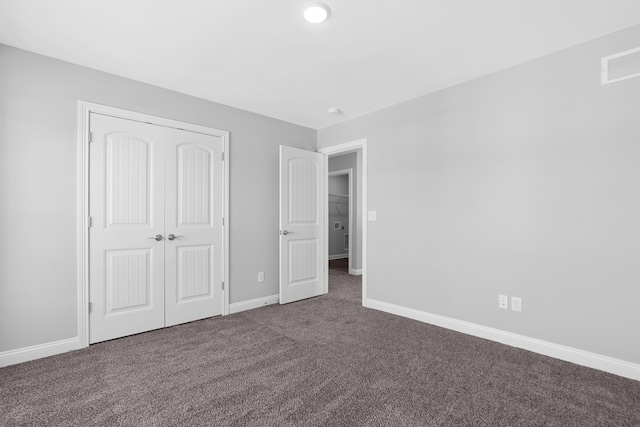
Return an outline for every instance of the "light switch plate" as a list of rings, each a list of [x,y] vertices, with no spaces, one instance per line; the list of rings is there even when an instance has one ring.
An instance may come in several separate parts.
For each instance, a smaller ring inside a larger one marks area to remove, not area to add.
[[[512,311],[521,312],[522,312],[522,299],[519,297],[511,297],[511,307]]]

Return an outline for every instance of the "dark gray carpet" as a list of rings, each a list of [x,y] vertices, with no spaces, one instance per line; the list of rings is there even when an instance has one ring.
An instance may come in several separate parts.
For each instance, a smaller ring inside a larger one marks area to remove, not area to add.
[[[229,316],[209,319],[94,345],[86,349],[0,369],[0,425],[69,426],[127,425],[132,426],[304,426],[640,426],[640,383],[623,378],[381,312],[362,308],[359,277],[331,270],[332,287],[329,295],[282,306],[271,306]]]
[[[348,258],[341,258],[339,259],[329,260],[328,265],[329,263],[328,268],[331,269],[342,271],[347,273],[349,272],[348,267]]]

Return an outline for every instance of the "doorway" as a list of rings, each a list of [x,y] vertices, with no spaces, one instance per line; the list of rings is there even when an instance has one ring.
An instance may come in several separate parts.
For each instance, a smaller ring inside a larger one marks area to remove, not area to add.
[[[367,145],[365,139],[322,149],[318,151],[325,155],[325,168],[327,179],[326,203],[327,209],[327,223],[326,230],[328,243],[336,221],[340,223],[338,233],[343,235],[348,234],[348,251],[341,254],[332,254],[328,247],[326,264],[327,278],[326,292],[331,292],[337,283],[339,293],[345,294],[344,286],[358,286],[358,302],[367,307],[367,270],[366,266],[367,252],[366,244],[367,236],[366,210],[367,206],[366,189]],[[348,200],[350,206],[349,213],[351,217],[351,223],[342,230],[343,223],[332,218],[332,213],[339,214],[343,213],[338,204],[338,213],[334,208],[336,199],[328,194],[332,192],[329,180],[332,175],[343,175],[351,169],[351,187]],[[348,265],[345,272],[339,264],[335,265],[339,259]],[[353,295],[352,289],[345,295]],[[348,227],[349,232],[344,234]]]
[[[224,156],[228,149],[228,132],[188,124],[80,101],[79,168],[82,174],[79,208],[83,214],[78,244],[83,256],[79,266],[79,335],[83,345],[222,314],[228,314],[228,293],[224,289],[228,280],[228,226],[224,220],[228,215],[228,170]]]
[[[348,273],[352,273],[352,267],[354,260],[352,256],[353,252],[350,241],[353,234],[350,234],[353,227],[353,217],[354,213],[353,206],[353,169],[331,170],[335,168],[330,157],[329,162],[328,191],[328,234],[329,238],[327,243],[328,251],[329,269],[339,270]],[[339,157],[333,159],[340,161]]]

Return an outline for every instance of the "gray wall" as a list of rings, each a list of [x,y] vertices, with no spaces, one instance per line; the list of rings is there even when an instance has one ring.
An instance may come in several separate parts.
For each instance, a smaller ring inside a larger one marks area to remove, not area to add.
[[[328,177],[328,190],[330,194],[336,194],[349,195],[349,178],[347,174],[343,175],[336,175]]]
[[[640,364],[640,341],[638,337],[640,284],[640,77],[604,86],[600,84],[600,57],[640,46],[640,26],[634,27],[545,57],[319,131],[319,148],[364,138],[368,138],[368,209],[377,211],[377,222],[369,222],[368,298],[455,318]],[[497,294],[523,297],[523,313],[498,309]]]
[[[349,197],[340,197],[332,196],[332,194],[349,195],[349,175],[328,176],[328,189],[329,193],[328,214],[328,250],[329,256],[345,255],[348,256],[349,251],[345,249],[344,241],[345,235],[348,235],[350,231],[349,224]],[[341,226],[338,230],[334,229],[334,222],[340,222]]]
[[[230,217],[231,303],[278,293],[278,146],[282,144],[316,151],[316,131],[240,110],[1,45],[0,46],[0,223],[3,229],[0,244],[0,352],[70,338],[76,335],[76,171],[77,100],[84,100],[230,131]],[[257,284],[258,271],[265,271],[265,282]]]
[[[359,160],[360,152],[352,153],[330,157],[328,161],[328,168],[329,172],[347,169],[352,169],[352,178],[353,194],[349,195],[353,198],[352,208],[353,228],[350,232],[350,248],[352,252],[351,260],[352,264],[351,268],[359,270],[362,269],[362,255],[361,238],[362,234],[361,207],[361,180],[359,180]]]

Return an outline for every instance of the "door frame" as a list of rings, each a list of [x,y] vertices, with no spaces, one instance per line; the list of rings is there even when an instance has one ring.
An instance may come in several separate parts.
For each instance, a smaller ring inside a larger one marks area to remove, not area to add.
[[[347,175],[348,177],[349,199],[348,203],[349,213],[348,217],[349,237],[348,267],[349,274],[353,274],[353,261],[352,257],[353,253],[352,249],[353,225],[353,169],[349,168],[345,169],[328,172],[328,177],[338,176],[342,176]],[[327,253],[329,250],[329,240],[327,240]],[[328,207],[329,203],[327,198],[327,216],[328,214]],[[331,224],[328,224],[329,228],[331,228]],[[327,195],[328,193],[328,189],[327,187]]]
[[[361,159],[361,167],[358,171],[358,179],[361,179],[362,185],[362,191],[358,196],[361,202],[362,207],[361,212],[357,212],[362,223],[362,236],[361,240],[362,250],[362,305],[368,307],[367,291],[368,265],[367,260],[368,224],[367,220],[368,204],[368,198],[367,194],[368,184],[367,171],[368,165],[367,138],[357,140],[327,147],[318,150],[318,152],[325,155],[324,162],[324,175],[326,180],[325,185],[325,233],[327,233],[326,239],[328,240],[328,162],[329,156],[339,155],[354,152],[360,153]],[[325,274],[325,293],[328,293],[328,251],[325,251],[325,258],[324,262]]]
[[[89,120],[90,114],[94,113],[166,127],[205,134],[220,137],[223,141],[223,226],[223,300],[222,315],[229,314],[229,207],[229,132],[208,127],[160,117],[80,100],[78,105],[77,164],[77,264],[77,325],[79,348],[89,347],[89,209],[89,155],[90,125]]]

